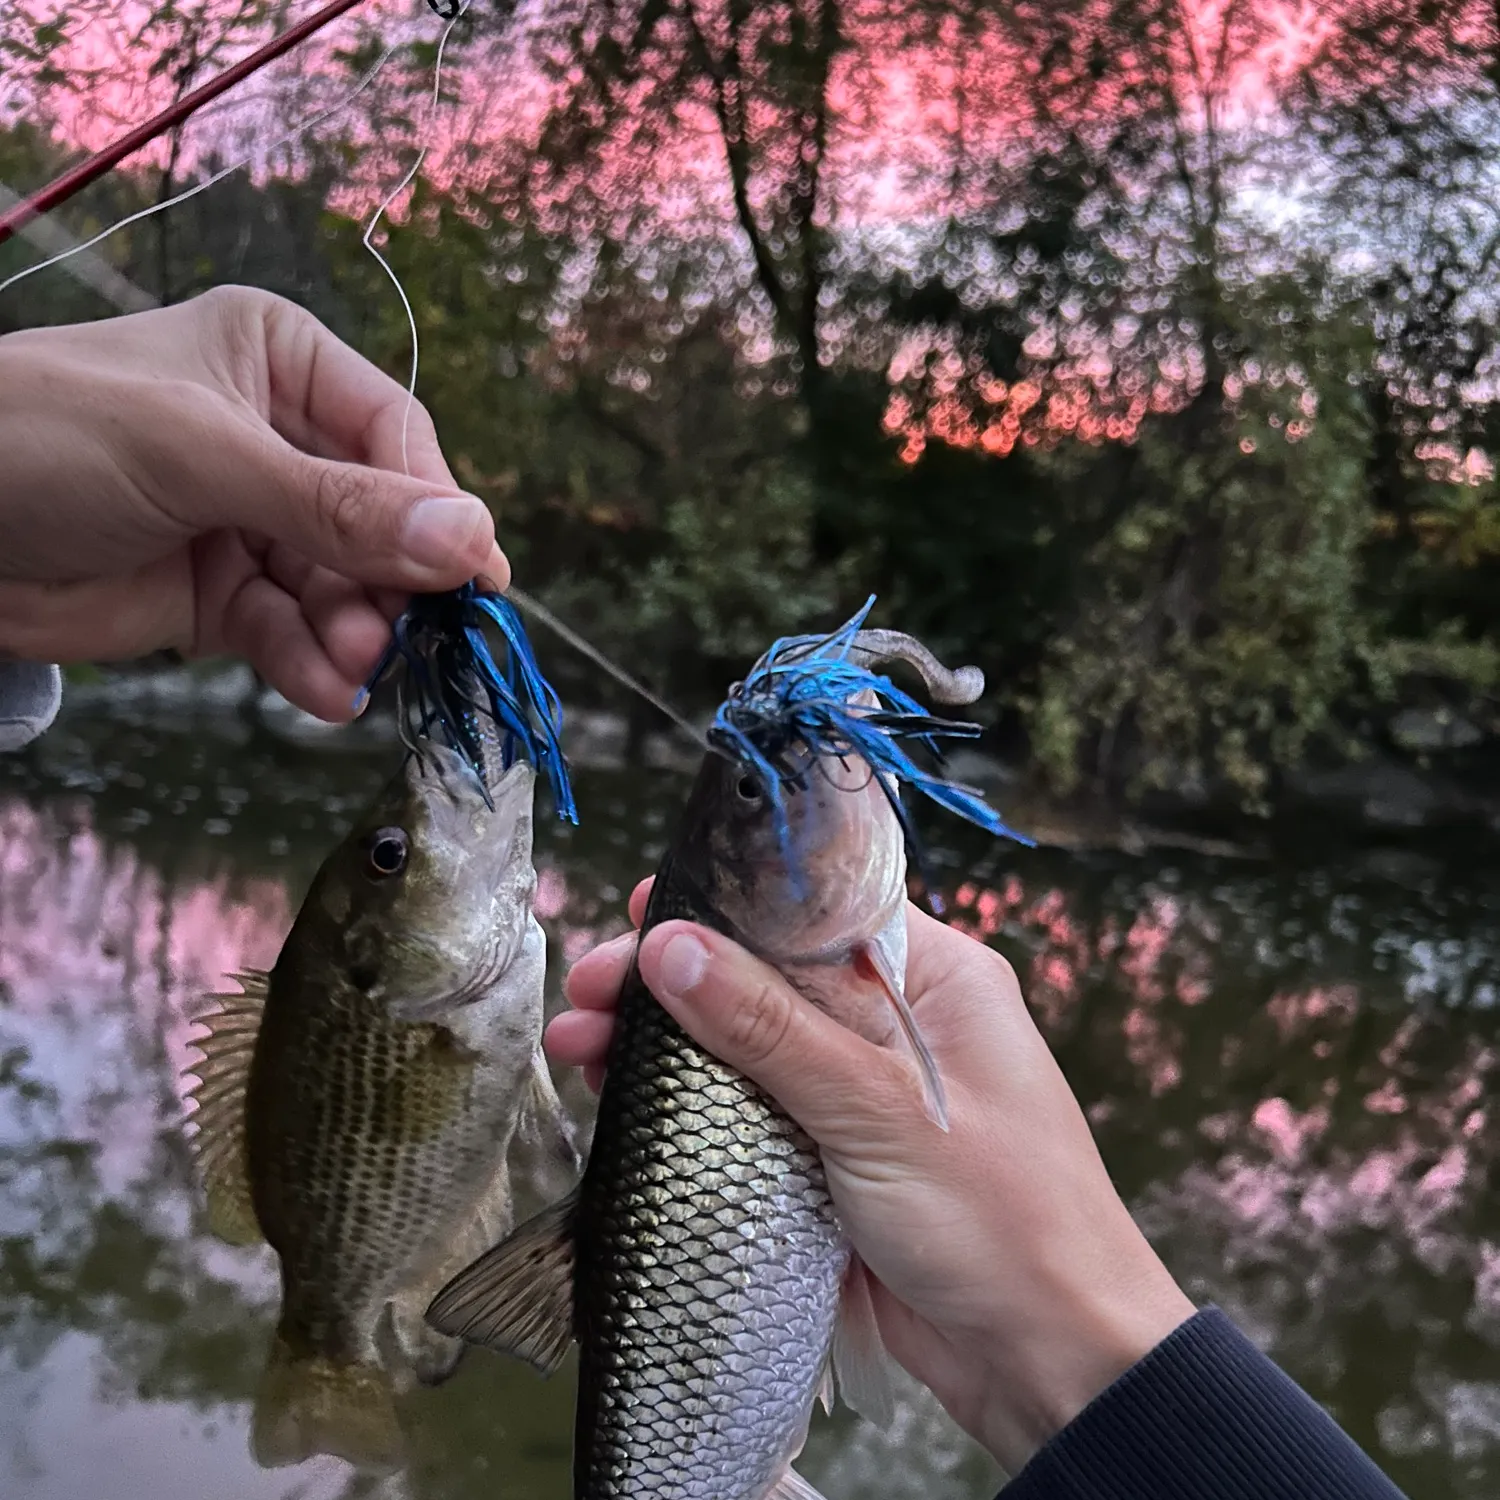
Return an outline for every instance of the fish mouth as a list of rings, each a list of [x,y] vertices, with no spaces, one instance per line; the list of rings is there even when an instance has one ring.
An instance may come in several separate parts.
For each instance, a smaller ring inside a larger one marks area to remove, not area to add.
[[[517,756],[507,768],[498,763],[498,746],[493,760],[487,760],[483,777],[458,751],[429,740],[421,743],[417,753],[411,757],[408,779],[414,790],[419,789],[424,778],[434,777],[452,806],[470,809],[476,801],[487,804],[497,815],[502,811],[502,803],[509,808],[523,791],[529,792],[536,775],[528,762]]]
[[[518,758],[488,786],[482,784],[476,772],[459,753],[442,745],[426,744],[420,756],[411,757],[406,772],[409,795],[424,809],[422,816],[430,854],[434,859],[459,861],[477,877],[485,895],[497,894],[512,863],[529,863],[532,826],[532,800],[536,774],[528,763]]]

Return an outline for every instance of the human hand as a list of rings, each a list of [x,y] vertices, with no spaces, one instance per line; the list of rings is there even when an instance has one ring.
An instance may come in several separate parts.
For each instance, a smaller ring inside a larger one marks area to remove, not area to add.
[[[1195,1310],[1141,1235],[1108,1178],[1082,1112],[1025,1007],[1012,969],[1000,955],[908,906],[908,997],[946,1083],[951,1129],[939,1132],[926,1117],[914,1075],[904,1056],[865,1041],[801,999],[777,972],[723,936],[682,921],[663,923],[640,940],[639,971],[660,1002],[702,1046],[767,1089],[819,1144],[840,1220],[869,1272],[876,1314],[887,1348],[1010,1473]],[[598,948],[574,965],[566,984],[573,1010],[554,1019],[545,1036],[554,1061],[582,1065],[591,1087],[600,1087],[617,998],[637,942],[630,933]],[[650,882],[631,896],[631,920],[642,921]]]
[[[481,573],[502,589],[510,578],[486,506],[458,489],[439,449],[430,417],[397,385],[295,304],[246,288],[220,288],[179,306],[89,324],[18,332],[0,339],[0,654],[48,662],[122,659],[169,646],[193,654],[237,652],[292,702],[328,720],[349,720],[358,691],[390,638],[390,621],[410,592],[452,588]],[[404,424],[412,478],[401,472]]]

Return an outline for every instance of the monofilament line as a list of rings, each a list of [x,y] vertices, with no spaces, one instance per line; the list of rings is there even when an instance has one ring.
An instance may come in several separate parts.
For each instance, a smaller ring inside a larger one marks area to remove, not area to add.
[[[120,230],[187,201],[252,163],[257,155],[253,152],[167,200],[130,214],[98,233],[94,237],[14,274],[0,284],[0,295],[19,282],[94,247]],[[272,143],[264,154],[267,158],[276,151],[299,140],[310,131],[347,110],[371,84],[397,49],[394,44],[385,50],[349,93],[336,103]]]
[[[411,360],[401,438],[402,461],[405,474],[410,477],[408,446],[409,421],[415,398],[419,360],[419,332],[411,303],[397,274],[372,239],[377,226],[390,207],[410,186],[420,169],[430,148],[426,141],[439,104],[444,54],[451,32],[468,10],[471,0],[462,0],[460,8],[447,22],[440,37],[435,60],[432,94],[419,136],[424,140],[413,163],[396,187],[377,207],[362,237],[362,243],[390,280],[399,297],[407,319],[411,342]]]
[[[628,689],[653,706],[694,742],[698,748],[706,751],[711,748],[703,732],[686,718],[561,620],[540,602],[512,584],[506,591],[508,597]]]

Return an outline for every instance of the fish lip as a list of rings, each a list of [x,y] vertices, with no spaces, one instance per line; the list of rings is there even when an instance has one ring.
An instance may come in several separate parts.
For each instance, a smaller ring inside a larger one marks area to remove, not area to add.
[[[536,773],[529,763],[519,756],[497,776],[483,776],[462,756],[450,747],[428,740],[412,758],[415,776],[426,776],[432,767],[439,782],[451,801],[462,803],[487,793],[492,801],[503,795],[508,801],[519,788],[528,784],[528,775],[533,781]]]

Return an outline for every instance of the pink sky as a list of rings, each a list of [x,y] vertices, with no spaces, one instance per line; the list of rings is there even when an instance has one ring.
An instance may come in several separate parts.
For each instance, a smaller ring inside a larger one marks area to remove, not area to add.
[[[823,212],[831,224],[866,237],[872,259],[898,265],[924,232],[978,192],[989,171],[1050,126],[1034,113],[1024,80],[1032,62],[1025,46],[993,19],[963,37],[942,29],[932,42],[895,49],[879,33],[886,23],[849,6],[845,13],[848,46],[836,64]],[[892,392],[884,423],[912,462],[929,440],[1004,454],[1014,446],[1070,435],[1089,443],[1130,440],[1148,414],[1180,406],[1202,380],[1190,349],[1175,357],[1115,345],[1115,331],[1058,319],[1036,329],[1026,348],[1040,373],[1007,387],[934,333],[917,332],[876,357],[887,363]],[[509,33],[449,51],[445,77],[456,97],[432,114],[421,104],[411,136],[387,129],[371,138],[361,112],[408,66],[403,55],[347,116],[320,125],[319,134],[352,133],[369,141],[333,206],[364,220],[395,186],[422,145],[425,176],[445,186],[483,180],[500,163],[520,158],[569,83],[548,79],[535,64],[526,25],[538,12],[521,7]],[[1154,67],[1156,84],[1171,87],[1188,161],[1193,164],[1209,124],[1222,137],[1275,127],[1277,95],[1336,33],[1335,16],[1371,10],[1375,0],[1342,0],[1337,8],[1307,0],[1182,0],[1182,27]],[[181,144],[185,165],[216,152],[287,171],[297,152],[274,143],[349,91],[349,75],[332,57],[362,37],[436,40],[444,28],[422,0],[371,0],[185,127]],[[679,108],[668,140],[645,147],[624,135],[605,151],[590,185],[606,211],[677,239],[739,239],[722,142],[706,99]],[[148,11],[142,0],[125,0],[77,31],[53,59],[66,73],[97,79],[85,92],[11,82],[11,94],[53,119],[64,139],[94,150],[169,102],[169,77],[151,77],[152,53],[130,42]],[[1112,128],[1134,104],[1129,46],[1101,84],[1089,84],[1077,59],[1075,87],[1059,74],[1064,122],[1083,136]],[[1289,407],[1246,433],[1246,442],[1296,441],[1316,418]],[[763,208],[785,166],[770,147],[750,195]],[[769,327],[746,335],[746,357],[763,362],[772,352]],[[216,72],[261,39],[246,33],[214,60]],[[229,0],[201,0],[181,10],[210,19],[230,8]],[[774,112],[762,103],[752,118],[763,139],[774,140]],[[285,13],[289,23],[315,10],[321,0],[300,0]],[[1104,0],[1079,12],[1081,29],[1109,11]],[[701,2],[697,12],[712,39],[719,11]],[[164,143],[134,159],[160,164]],[[1493,24],[1476,5],[1476,26]]]

